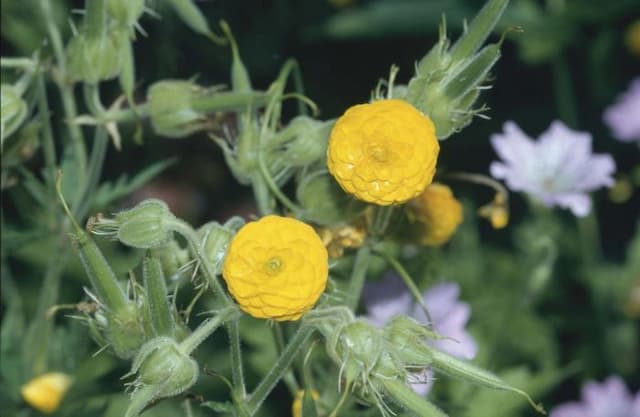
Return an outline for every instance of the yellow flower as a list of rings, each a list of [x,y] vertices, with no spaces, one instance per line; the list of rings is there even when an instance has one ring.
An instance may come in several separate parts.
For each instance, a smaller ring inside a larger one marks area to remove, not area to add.
[[[58,408],[65,394],[72,382],[72,378],[68,375],[58,372],[51,372],[39,376],[33,379],[21,388],[21,394],[24,400],[31,406],[41,412],[47,414],[55,412]]]
[[[351,107],[338,119],[331,133],[327,153],[327,162],[329,171],[345,191],[362,200],[380,205],[386,205],[402,203],[420,194],[433,179],[440,146],[435,135],[435,127],[430,119],[404,100],[390,99]]]
[[[302,417],[302,403],[304,394],[304,390],[299,390],[296,394],[296,396],[292,404],[292,417]],[[319,395],[317,391],[312,390],[311,395],[315,402],[319,399]]]
[[[223,276],[231,293],[242,310],[254,317],[272,319],[279,321],[299,319],[305,312],[313,307],[325,288],[328,274],[328,254],[320,238],[311,227],[295,219],[270,215],[256,221],[247,223],[232,239],[223,268]]]
[[[452,237],[463,218],[463,211],[462,206],[458,200],[454,197],[450,188],[442,184],[434,183],[429,186],[416,198],[410,201],[408,206],[412,218],[422,225],[418,239],[421,244],[429,246],[438,246],[444,244]]]

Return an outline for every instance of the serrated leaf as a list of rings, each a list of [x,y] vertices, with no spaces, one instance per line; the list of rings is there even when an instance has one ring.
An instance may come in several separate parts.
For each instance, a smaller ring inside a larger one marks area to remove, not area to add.
[[[168,167],[175,163],[176,159],[172,158],[157,162],[147,167],[141,171],[130,180],[126,174],[121,176],[114,182],[103,183],[96,191],[94,195],[93,207],[98,208],[105,207],[114,201],[126,196],[147,183]]]
[[[29,171],[20,166],[17,168],[19,173],[22,177],[21,184],[28,193],[39,205],[43,206],[47,206],[47,199],[48,195],[45,185],[41,182]]]
[[[208,408],[214,411],[221,413],[232,413],[235,408],[233,404],[229,402],[206,401],[206,402],[201,403],[201,406],[204,407]]]

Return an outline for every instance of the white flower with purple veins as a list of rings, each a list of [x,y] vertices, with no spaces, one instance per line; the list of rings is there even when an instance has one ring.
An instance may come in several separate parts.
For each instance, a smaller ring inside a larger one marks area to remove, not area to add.
[[[465,328],[470,316],[470,305],[458,300],[460,288],[456,283],[443,283],[434,286],[423,293],[423,300],[433,321],[433,328],[446,339],[427,342],[433,347],[443,352],[462,359],[473,359],[477,352],[477,346],[475,341]],[[401,315],[409,316],[422,323],[428,324],[427,318],[420,305],[416,303],[409,291],[399,277],[393,273],[387,273],[381,281],[366,284],[363,293],[363,298],[367,313],[367,318],[377,326],[382,327],[390,321],[394,316]],[[430,371],[426,369],[424,373],[412,375],[410,380],[413,390],[424,396],[429,390],[433,379]]]
[[[635,397],[631,394],[620,377],[616,376],[611,376],[602,383],[590,382],[583,386],[582,391],[582,401],[563,404],[554,408],[551,412],[550,417],[640,417],[640,392],[636,393]]]
[[[537,141],[530,138],[512,121],[504,123],[504,133],[492,135],[491,144],[502,161],[492,163],[490,167],[491,175],[496,178],[503,179],[511,190],[525,192],[548,207],[557,206],[570,209],[577,216],[585,216],[591,211],[591,199],[588,193],[604,186],[611,187],[614,183],[615,162],[610,154],[592,154],[592,136],[587,132],[573,131],[559,121],[554,121],[547,131],[543,132]]]
[[[604,121],[612,131],[614,137],[622,141],[629,142],[637,141],[640,146],[640,78],[636,78],[631,83],[629,90],[617,98],[616,103],[607,108],[603,116]]]

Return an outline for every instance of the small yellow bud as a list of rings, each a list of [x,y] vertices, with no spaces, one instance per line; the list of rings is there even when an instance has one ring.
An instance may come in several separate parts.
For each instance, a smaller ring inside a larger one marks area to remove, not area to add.
[[[640,275],[631,289],[629,293],[628,299],[624,306],[624,311],[627,316],[632,319],[636,319],[640,318]]]
[[[509,221],[509,212],[506,198],[502,193],[497,193],[492,202],[479,208],[478,215],[489,220],[494,229],[501,229],[507,226]]]
[[[629,179],[625,177],[622,177],[617,179],[613,186],[609,190],[608,196],[611,201],[615,203],[620,204],[627,202],[632,196],[634,191],[633,189],[633,185]]]
[[[302,403],[304,395],[304,390],[299,390],[297,393],[295,398],[292,404],[292,417],[302,417]],[[312,398],[316,401],[319,399],[319,393],[313,389],[311,393]]]
[[[627,29],[625,39],[627,46],[629,50],[632,54],[640,57],[640,20],[637,20],[631,24]]]
[[[417,197],[410,201],[408,205],[411,217],[421,226],[420,234],[418,239],[421,244],[429,246],[439,246],[447,242],[454,234],[463,219],[463,211],[462,206],[459,201],[455,198],[450,188],[441,184],[434,183],[429,186]]]
[[[21,394],[25,401],[32,407],[43,413],[48,414],[55,412],[58,408],[66,392],[72,383],[72,379],[69,375],[59,372],[51,372],[39,376],[33,379],[21,388]]]

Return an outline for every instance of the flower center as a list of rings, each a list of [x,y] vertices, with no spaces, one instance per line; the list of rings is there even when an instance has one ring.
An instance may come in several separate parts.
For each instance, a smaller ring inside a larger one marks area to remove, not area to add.
[[[266,261],[264,265],[264,269],[267,274],[267,275],[272,276],[277,275],[280,271],[282,267],[282,262],[280,258],[276,257],[273,257]]]
[[[386,144],[377,143],[371,145],[368,150],[369,157],[376,162],[381,163],[387,163],[392,159],[392,154],[389,150]]]

